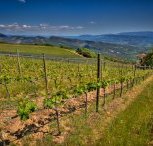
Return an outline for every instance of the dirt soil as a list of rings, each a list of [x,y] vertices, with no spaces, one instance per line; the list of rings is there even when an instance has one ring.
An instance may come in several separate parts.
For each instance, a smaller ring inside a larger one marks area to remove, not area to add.
[[[22,145],[22,139],[28,137],[30,137],[33,141],[36,139],[41,139],[47,134],[52,134],[54,137],[54,141],[60,143],[64,141],[64,139],[68,134],[71,130],[69,127],[65,126],[64,122],[61,123],[64,125],[60,125],[63,129],[64,127],[64,132],[60,135],[58,135],[57,129],[56,127],[51,129],[49,124],[53,121],[56,121],[56,117],[55,110],[49,109],[43,109],[43,104],[42,106],[43,100],[43,99],[45,99],[40,97],[36,99],[36,102],[39,106],[39,110],[38,110],[31,114],[29,119],[25,121],[21,121],[15,110],[4,110],[0,111],[0,145],[12,143],[19,145]],[[116,116],[116,114],[125,109],[127,106],[133,99],[138,94],[143,90],[142,86],[144,86],[151,81],[152,77],[149,77],[141,86],[141,88],[137,87],[133,87],[132,91],[127,92],[127,97],[128,95],[129,99],[125,105],[125,101],[120,98],[116,98],[109,103],[106,107],[106,114],[104,115],[108,118],[104,118],[106,122],[105,121],[106,126],[112,118]],[[58,108],[58,112],[60,113],[60,117],[66,116],[67,114],[78,113],[79,115],[81,109],[85,108],[85,95],[76,98],[72,98],[65,100],[63,104],[59,107]],[[93,91],[88,93],[88,103],[92,103],[96,98],[96,91]],[[114,88],[113,85],[106,89],[106,93],[108,94],[112,93]],[[116,84],[116,89],[120,89],[120,84],[118,84],[117,86]],[[103,96],[103,89],[100,89],[101,96]]]

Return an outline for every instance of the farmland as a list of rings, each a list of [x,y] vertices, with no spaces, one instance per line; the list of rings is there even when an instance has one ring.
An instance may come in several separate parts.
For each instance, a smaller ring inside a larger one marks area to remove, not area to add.
[[[153,146],[153,18],[153,0],[50,0],[1,0],[0,7],[0,146]]]
[[[62,48],[54,46],[32,45],[28,45],[12,44],[6,44],[0,43],[0,52],[17,52],[17,49],[19,49],[19,52],[22,53],[37,54],[42,54],[42,53],[54,56],[63,57],[76,58],[80,57],[80,56],[76,54],[74,50]]]
[[[113,99],[117,97],[122,98],[123,94],[139,83],[143,81],[152,74],[152,70],[148,68],[141,69],[131,64],[126,64],[101,60],[99,65],[97,65],[97,59],[86,59],[82,62],[79,62],[79,58],[74,61],[68,60],[56,61],[50,60],[46,60],[44,55],[39,59],[21,57],[20,52],[35,53],[38,48],[38,54],[46,53],[54,55],[61,54],[65,57],[68,55],[70,58],[76,57],[76,54],[68,51],[62,54],[63,48],[53,48],[56,50],[61,50],[58,52],[50,51],[50,47],[47,46],[48,50],[43,46],[33,46],[24,45],[21,47],[17,45],[12,45],[11,50],[12,51],[16,52],[16,48],[19,51],[17,57],[11,56],[7,57],[1,56],[0,59],[0,97],[1,123],[0,128],[2,133],[8,137],[2,136],[3,142],[7,141],[10,143],[14,141],[18,144],[20,140],[28,135],[33,135],[37,140],[38,136],[33,133],[38,133],[39,130],[47,125],[49,127],[51,121],[59,126],[54,126],[47,132],[42,129],[42,133],[44,137],[44,133],[53,133],[50,131],[57,131],[59,136],[63,132],[60,128],[59,113],[63,116],[76,111],[79,109],[85,109],[85,114],[88,114],[89,105],[96,101],[95,94],[99,89],[99,95],[102,99],[102,105],[104,109],[108,101],[108,94],[113,95]],[[8,51],[10,52],[8,44],[3,44],[1,51]],[[97,103],[97,106],[93,111],[97,110],[99,106]],[[16,125],[18,122],[18,128],[10,125]],[[97,70],[99,73],[99,77],[97,79]],[[96,69],[100,66],[99,71]],[[29,129],[29,126],[34,127]],[[34,117],[38,117],[35,120]],[[57,118],[57,124],[55,121]]]
[[[64,90],[69,91],[68,95],[71,93],[74,87],[85,85],[89,83],[95,83],[97,79],[96,74],[97,76],[96,61],[91,64],[88,63],[88,59],[84,64],[78,63],[49,61],[46,61],[45,64],[46,68],[44,70],[44,60],[27,59],[23,58],[13,57],[1,57],[1,81],[2,85],[6,83],[8,85],[9,93],[11,97],[33,95],[38,96],[36,95],[42,96],[46,95],[46,83],[45,79],[47,76],[47,89],[50,96],[54,95],[57,91]],[[112,63],[108,62],[105,65],[102,75],[103,81],[111,82],[111,84],[115,83],[119,83],[123,77],[123,82],[127,80],[133,79],[134,69],[134,65],[128,65]],[[140,78],[149,72],[148,70],[137,70],[135,76]],[[8,95],[6,92],[5,86],[2,86],[0,96],[5,99]]]

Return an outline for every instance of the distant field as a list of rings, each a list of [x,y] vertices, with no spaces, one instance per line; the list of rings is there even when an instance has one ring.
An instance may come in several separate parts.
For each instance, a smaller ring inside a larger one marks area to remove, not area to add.
[[[19,52],[25,53],[40,54],[44,53],[45,54],[56,56],[65,57],[69,57],[76,58],[81,57],[74,52],[76,51],[65,49],[66,48],[62,48],[54,46],[47,46],[31,45],[26,45],[10,44],[0,44],[0,51],[9,52],[16,52],[17,48]]]

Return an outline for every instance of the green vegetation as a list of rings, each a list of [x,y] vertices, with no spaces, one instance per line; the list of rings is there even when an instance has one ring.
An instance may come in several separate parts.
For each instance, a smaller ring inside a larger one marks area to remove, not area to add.
[[[128,105],[126,109],[120,113],[113,119],[114,114],[113,116],[113,114],[106,111],[102,110],[101,109],[99,113],[94,113],[93,111],[95,107],[92,103],[88,109],[88,114],[86,115],[82,114],[78,115],[71,115],[62,120],[64,120],[69,119],[69,123],[68,126],[73,129],[65,141],[62,145],[65,146],[72,146],[70,145],[76,146],[81,145],[112,146],[144,146],[149,144],[153,139],[153,132],[152,134],[153,126],[153,97],[152,95],[153,83],[150,82],[147,86],[143,86],[143,85],[139,83],[140,85],[134,92],[140,89],[141,87],[144,88],[140,94],[135,96],[136,99],[129,105],[127,104]],[[126,96],[121,97],[123,98],[122,103],[123,101],[126,106],[126,104],[128,100]],[[110,102],[111,96],[112,95],[108,96],[107,97],[107,103]],[[115,105],[116,101],[113,106],[125,106],[119,104]],[[110,119],[112,119],[110,123],[109,122]],[[102,104],[102,101],[99,103]]]
[[[141,63],[142,65],[151,66],[153,67],[153,49],[152,52],[149,53],[143,58]]]
[[[47,98],[45,99],[43,105],[44,103],[44,108],[50,108],[51,109],[56,107],[54,106],[58,106],[60,103],[61,105],[62,99],[68,99],[69,98],[67,94],[67,91],[60,91],[58,92],[50,98]]]
[[[16,52],[18,48],[18,51],[21,53],[38,54],[42,54],[43,53],[48,55],[52,55],[56,57],[56,56],[59,57],[63,57],[76,58],[81,57],[75,53],[75,51],[62,47],[52,46],[44,45],[46,46],[38,45],[28,45],[12,44],[6,44],[0,43],[0,51],[5,52]]]
[[[152,140],[153,136],[152,129],[153,131],[153,98],[152,94],[153,84],[151,83],[145,87],[143,91],[137,98],[134,102],[130,104],[130,105],[125,111],[118,115],[118,117],[114,120],[106,131],[104,137],[95,145],[109,146],[107,145],[116,146],[135,146],[146,145]]]
[[[115,57],[106,55],[105,54],[103,58],[106,60],[110,60],[109,61],[122,63],[127,64],[132,64],[133,63],[134,65],[136,60],[131,60],[124,58],[124,59],[119,57]]]
[[[17,114],[19,115],[21,120],[25,120],[29,118],[29,114],[37,110],[43,110],[47,108],[51,109],[60,107],[68,98],[76,98],[81,95],[85,94],[86,96],[85,102],[86,106],[86,114],[88,114],[87,109],[87,103],[88,101],[87,92],[93,91],[98,88],[104,88],[104,98],[106,88],[115,84],[121,85],[121,87],[125,84],[130,83],[130,85],[139,82],[149,74],[152,70],[144,70],[136,69],[133,65],[120,63],[110,62],[102,62],[102,70],[101,79],[97,82],[97,59],[85,59],[84,63],[80,63],[79,60],[74,60],[77,62],[66,61],[64,60],[60,62],[47,60],[43,59],[39,59],[16,57],[5,57],[1,56],[0,59],[0,95],[1,105],[0,109],[6,110],[8,107],[2,104],[8,104],[11,100],[13,104],[9,109],[17,110]],[[86,124],[87,133],[91,134],[92,129]],[[81,136],[81,143],[77,141],[73,144],[83,144],[82,140],[86,141]],[[79,120],[84,120],[85,122],[88,115],[83,118]],[[81,126],[85,125],[80,125],[82,132],[84,130]],[[104,108],[105,101],[102,106]],[[13,51],[16,51],[15,46]],[[75,119],[76,122],[80,121]],[[29,98],[23,98],[27,96]],[[37,102],[39,98],[39,104]],[[72,139],[73,143],[74,141],[73,137]],[[47,46],[41,46],[44,47],[49,47]],[[41,49],[38,51],[42,51]]]
[[[39,60],[31,59],[20,58],[12,57],[1,57],[0,62],[1,60],[1,66],[0,85],[1,89],[0,96],[1,98],[12,97],[25,96],[29,95],[33,97],[40,96],[46,96],[46,85],[44,69],[43,60]],[[88,84],[97,82],[97,68],[96,64],[88,64],[88,61],[84,64],[70,63],[64,62],[46,61],[47,83],[49,96],[51,97],[63,90],[68,97],[73,97],[75,93],[74,92],[77,88],[84,87]],[[124,74],[124,78],[127,80],[133,79],[133,68],[129,65],[119,65],[114,63],[105,64],[105,66],[103,69],[103,80],[107,81],[110,85],[117,81],[120,81],[121,77],[122,79]],[[150,70],[137,70],[136,77],[141,77],[148,73]]]
[[[21,99],[20,103],[19,101],[17,112],[21,119],[21,120],[25,120],[29,118],[29,114],[35,111],[36,109],[36,104],[28,99],[26,96],[25,98]]]
[[[84,57],[91,58],[95,58],[96,57],[96,53],[86,48],[78,48],[76,51],[76,52]]]

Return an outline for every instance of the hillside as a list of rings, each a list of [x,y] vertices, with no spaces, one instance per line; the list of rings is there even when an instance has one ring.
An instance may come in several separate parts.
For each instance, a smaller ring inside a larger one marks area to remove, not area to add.
[[[1,37],[0,38],[0,42],[10,43],[17,44],[49,44],[59,46],[70,47],[75,49],[80,48],[87,48],[92,50],[96,52],[102,53],[104,55],[113,57],[117,57],[123,59],[130,60],[134,60],[136,59],[136,55],[140,52],[143,52],[147,50],[144,48],[140,48],[128,45],[123,45],[110,43],[106,43],[98,41],[92,41],[75,39],[69,38],[57,37],[53,36],[48,38],[46,37],[36,36],[36,37],[18,36],[9,36],[5,37],[3,36]]]
[[[16,52],[17,50],[17,48],[20,53],[33,54],[42,54],[42,53],[52,56],[57,57],[55,56],[60,57],[72,58],[76,58],[80,57],[74,50],[70,50],[70,49],[63,48],[56,46],[48,46],[34,45],[30,45],[14,44],[6,44],[0,43],[0,51],[1,53],[6,52]]]
[[[140,48],[151,47],[153,44],[153,32],[127,32],[123,33],[114,34],[98,35],[84,35],[72,37],[69,38],[75,38],[83,40],[96,41],[111,43],[120,44],[124,45],[122,44],[129,45],[139,47],[140,50]]]
[[[2,38],[7,37],[7,36],[1,33],[0,34],[0,38]]]
[[[132,36],[140,36],[153,37],[153,32],[151,31],[141,31],[139,32],[126,32],[118,33],[118,34]]]

